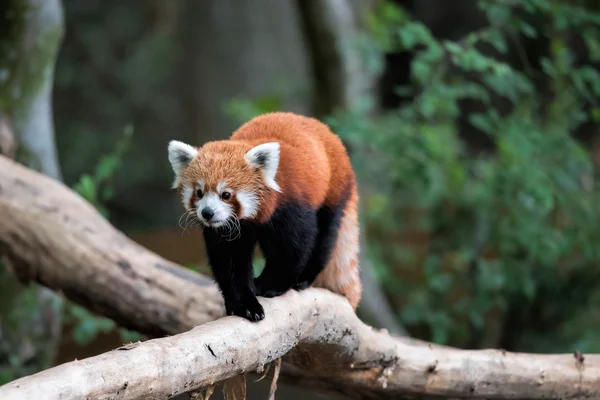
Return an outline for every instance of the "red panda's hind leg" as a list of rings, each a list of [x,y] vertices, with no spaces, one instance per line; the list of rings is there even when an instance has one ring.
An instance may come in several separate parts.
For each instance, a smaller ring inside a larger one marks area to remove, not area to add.
[[[317,235],[317,219],[316,212],[307,206],[290,203],[279,208],[273,215],[270,220],[259,228],[258,241],[265,258],[265,267],[260,276],[254,280],[255,292],[258,296],[269,297],[278,296],[286,292],[296,284],[310,257]]]
[[[314,283],[314,286],[328,289],[347,298],[353,309],[356,309],[362,295],[362,287],[359,272],[359,228],[357,208],[358,198],[357,194],[354,190],[352,195],[346,206],[342,216],[335,244],[330,258],[325,268],[317,277]]]
[[[308,288],[313,284],[318,275],[322,272],[329,261],[336,241],[341,219],[344,213],[344,207],[346,203],[345,201],[335,207],[323,206],[318,210],[317,215],[318,233],[315,245],[309,260],[306,265],[295,286],[294,289],[301,290]]]

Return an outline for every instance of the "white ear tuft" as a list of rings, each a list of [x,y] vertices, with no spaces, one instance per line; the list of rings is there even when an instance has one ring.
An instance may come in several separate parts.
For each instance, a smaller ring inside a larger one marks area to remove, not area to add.
[[[276,142],[270,142],[255,146],[245,154],[245,158],[249,165],[263,169],[265,182],[268,186],[281,193],[281,190],[275,179],[278,168],[280,155],[280,145]]]
[[[173,185],[174,188],[178,187],[180,175],[183,168],[187,167],[191,161],[195,158],[198,152],[194,147],[179,141],[173,140],[169,142],[168,149],[168,158],[171,164],[173,170],[175,174],[175,181]]]

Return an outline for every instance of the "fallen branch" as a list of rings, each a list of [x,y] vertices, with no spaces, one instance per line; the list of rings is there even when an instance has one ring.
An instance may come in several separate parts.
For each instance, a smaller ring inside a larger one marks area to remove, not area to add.
[[[339,315],[353,315],[350,307],[334,295],[324,290],[314,290],[299,293],[291,292],[277,300],[267,298],[262,302],[269,314],[264,323],[256,324],[237,317],[225,317],[177,335],[124,346],[116,350],[86,359],[70,362],[28,377],[22,378],[0,388],[0,398],[4,400],[31,399],[60,399],[109,398],[119,393],[120,399],[163,399],[208,386],[243,373],[262,369],[267,364],[283,356],[301,342],[321,347],[329,343],[353,343],[351,347],[358,347],[358,336],[350,331],[364,331],[369,335],[375,334],[355,318],[351,318],[353,324],[345,327],[346,331],[339,331],[335,322]]]
[[[106,398],[119,394],[120,399],[163,399],[201,388],[246,372],[254,371],[283,356],[298,346],[302,350],[290,353],[292,362],[319,374],[322,379],[358,387],[361,398],[380,398],[385,395],[423,393],[456,397],[503,398],[581,398],[600,394],[600,357],[592,356],[579,361],[572,356],[511,354],[498,351],[465,351],[403,344],[384,333],[372,329],[357,319],[348,304],[337,296],[322,289],[299,292],[291,291],[277,299],[262,300],[267,316],[263,323],[252,323],[238,317],[226,317],[174,336],[124,346],[117,350],[84,360],[71,362],[13,382],[0,388],[0,397],[4,400]]]
[[[268,317],[256,325],[235,316],[208,322],[223,316],[222,301],[216,288],[209,280],[165,260],[131,241],[100,217],[91,206],[63,185],[0,156],[0,252],[22,282],[34,281],[63,292],[67,296],[94,311],[112,318],[124,326],[155,336],[185,332],[175,336],[149,341],[127,351],[115,351],[80,361],[71,362],[13,382],[0,388],[0,398],[85,398],[84,392],[97,397],[119,394],[121,399],[154,398],[189,391],[257,368],[285,354],[280,376],[300,384],[351,398],[369,399],[416,395],[480,398],[594,398],[600,396],[600,355],[544,355],[518,354],[492,350],[468,351],[415,343],[412,339],[399,338],[374,330],[360,321],[345,300],[325,290],[311,289],[298,293],[293,291],[274,299],[261,299]],[[194,325],[207,323],[188,332]]]

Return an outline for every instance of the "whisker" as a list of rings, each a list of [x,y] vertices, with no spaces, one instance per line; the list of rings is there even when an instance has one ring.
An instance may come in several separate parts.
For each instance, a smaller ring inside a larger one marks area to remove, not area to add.
[[[179,217],[178,222],[178,226],[183,229],[185,229],[185,227],[186,226],[182,225],[182,221],[183,217],[188,215],[188,210],[187,210]]]
[[[238,239],[241,235],[241,225],[239,220],[236,214],[232,212],[232,218],[231,218],[227,220],[228,226],[230,230],[228,240],[231,241]]]
[[[185,211],[180,217],[178,221],[178,225],[182,228],[182,237],[185,232],[189,232],[189,228],[203,227],[197,217],[195,209],[191,209]],[[182,219],[185,217],[185,220]]]

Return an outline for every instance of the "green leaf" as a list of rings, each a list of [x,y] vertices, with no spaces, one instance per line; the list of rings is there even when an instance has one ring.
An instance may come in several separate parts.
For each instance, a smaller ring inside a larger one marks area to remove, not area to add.
[[[511,11],[509,6],[497,4],[498,5],[488,5],[485,10],[489,21],[492,25],[498,26],[502,26],[507,25],[511,15]]]
[[[480,113],[475,114],[470,114],[468,117],[470,123],[475,127],[487,133],[492,133],[494,129],[491,121],[489,117]]]
[[[508,46],[505,38],[501,32],[500,31],[492,30],[487,37],[487,41],[499,52],[505,54],[508,50]]]
[[[81,178],[77,188],[77,191],[87,200],[95,204],[97,197],[96,187],[92,179],[89,175],[83,175]]]
[[[96,179],[100,181],[106,180],[110,178],[114,172],[119,162],[118,158],[114,156],[108,156],[103,159],[98,165],[96,172]]]
[[[522,33],[526,36],[530,38],[537,38],[537,32],[533,26],[524,21],[520,21],[520,29]]]
[[[143,338],[142,337],[138,332],[132,331],[125,329],[120,329],[119,331],[121,336],[121,340],[124,342],[134,342],[139,341]]]
[[[450,289],[452,282],[452,277],[448,274],[437,274],[429,280],[429,285],[432,290],[439,293],[446,293]]]
[[[413,78],[420,84],[426,83],[430,78],[432,74],[432,70],[429,64],[419,60],[415,60],[412,64],[412,70],[411,70]]]
[[[449,41],[445,41],[444,43],[444,47],[448,52],[452,54],[452,53],[457,54],[462,52],[463,50],[463,48],[461,46],[454,42]]]

